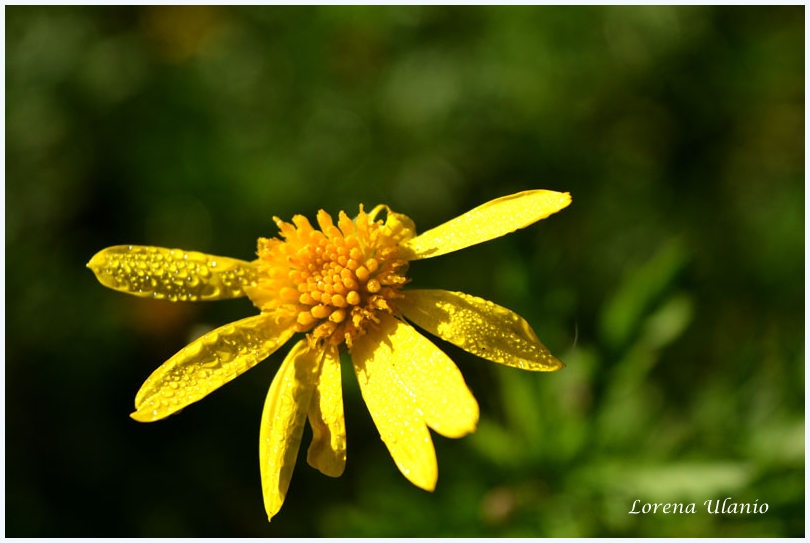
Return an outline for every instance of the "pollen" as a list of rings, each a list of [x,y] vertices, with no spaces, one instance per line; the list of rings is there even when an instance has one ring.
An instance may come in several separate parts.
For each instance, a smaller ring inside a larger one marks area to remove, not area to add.
[[[379,314],[392,312],[400,295],[399,290],[408,280],[406,274],[408,262],[399,244],[415,235],[413,224],[408,217],[392,212],[385,206],[377,206],[368,214],[361,205],[358,215],[352,220],[342,210],[335,225],[331,216],[322,210],[317,213],[318,230],[304,216],[295,215],[290,223],[274,218],[280,232],[279,238],[260,238],[258,242],[257,277],[255,285],[245,290],[252,301],[262,312],[273,314],[279,322],[290,322],[297,332],[306,333],[312,342],[339,345],[344,343],[350,348],[354,339],[366,333],[369,327],[379,323]]]

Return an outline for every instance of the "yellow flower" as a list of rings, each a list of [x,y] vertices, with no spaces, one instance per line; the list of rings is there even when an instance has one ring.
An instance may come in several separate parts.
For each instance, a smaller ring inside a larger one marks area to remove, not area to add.
[[[536,189],[493,200],[418,236],[411,220],[381,204],[367,214],[362,206],[354,220],[341,211],[336,224],[323,209],[317,214],[318,231],[304,216],[294,215],[291,224],[274,217],[281,238],[259,238],[257,259],[252,262],[182,250],[142,246],[114,246],[96,253],[87,265],[105,287],[140,296],[175,301],[202,301],[248,296],[261,313],[214,329],[188,345],[153,372],[136,395],[133,418],[144,423],[162,419],[197,401],[265,359],[297,333],[307,334],[295,343],[274,378],[265,402],[260,426],[260,465],[264,501],[269,520],[279,511],[287,491],[307,418],[314,434],[306,457],[309,464],[328,476],[341,476],[347,459],[340,370],[341,348],[349,352],[363,397],[381,437],[402,474],[416,486],[432,492],[439,472],[429,429],[454,439],[476,430],[479,408],[456,365],[412,324],[487,360],[532,371],[555,371],[563,366],[540,342],[524,318],[489,301],[463,293],[440,290],[404,289],[408,262],[441,255],[511,233],[563,209],[571,202],[570,194]]]

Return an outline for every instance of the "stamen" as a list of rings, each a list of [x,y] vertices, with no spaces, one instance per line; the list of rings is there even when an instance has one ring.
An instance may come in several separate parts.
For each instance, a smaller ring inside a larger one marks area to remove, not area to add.
[[[368,269],[364,266],[361,266],[354,271],[356,275],[359,280],[364,282],[368,280],[370,273]]]
[[[340,323],[344,321],[346,316],[346,312],[342,309],[337,309],[329,316],[329,320],[336,323]]]
[[[309,313],[305,312],[300,312],[297,316],[297,322],[303,326],[308,326],[315,322],[316,318]]]
[[[358,216],[353,221],[343,212],[339,213],[337,223],[322,209],[317,215],[317,224],[321,230],[315,230],[307,219],[300,215],[293,216],[292,224],[274,218],[280,231],[280,239],[260,238],[258,245],[258,267],[260,272],[255,289],[248,294],[263,312],[274,313],[277,319],[294,319],[296,331],[307,332],[310,343],[327,342],[337,345],[345,342],[350,347],[353,340],[366,333],[367,326],[379,322],[378,312],[392,312],[392,301],[399,296],[398,289],[407,282],[406,275],[407,263],[399,246],[400,242],[413,236],[413,231],[399,226],[408,218],[391,212],[384,206],[378,206],[372,215],[366,214],[361,206]],[[394,227],[387,225],[394,220]]]
[[[311,308],[310,310],[310,314],[317,319],[323,319],[327,317],[331,314],[331,310],[325,305],[320,304]]]
[[[347,278],[343,278],[342,283],[345,288],[349,290],[356,290],[360,287],[359,286],[358,282],[353,278],[349,277]]]

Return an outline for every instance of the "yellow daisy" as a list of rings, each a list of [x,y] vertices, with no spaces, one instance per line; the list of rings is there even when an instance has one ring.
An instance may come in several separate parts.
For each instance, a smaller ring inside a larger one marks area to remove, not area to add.
[[[308,464],[329,476],[341,476],[347,458],[340,369],[340,350],[348,351],[364,398],[376,427],[401,473],[416,486],[432,492],[439,474],[429,428],[446,437],[457,438],[476,430],[479,408],[456,365],[412,324],[480,357],[529,371],[555,371],[563,365],[543,346],[527,322],[512,311],[472,295],[442,290],[404,289],[409,261],[434,257],[493,239],[527,226],[568,206],[570,194],[535,189],[495,199],[418,236],[412,220],[380,204],[367,214],[361,205],[354,220],[341,211],[336,224],[323,209],[317,213],[318,230],[302,215],[293,216],[292,225],[275,218],[281,238],[259,238],[257,257],[253,262],[175,249],[126,245],[110,247],[95,254],[87,265],[104,286],[134,295],[174,301],[205,301],[248,296],[261,313],[212,330],[188,345],[153,372],[136,395],[133,418],[144,423],[162,419],[194,403],[268,357],[297,333],[305,334],[290,350],[273,380],[263,408],[260,431],[260,466],[265,509],[270,520],[282,506],[296,461],[306,418],[314,433],[307,453]]]

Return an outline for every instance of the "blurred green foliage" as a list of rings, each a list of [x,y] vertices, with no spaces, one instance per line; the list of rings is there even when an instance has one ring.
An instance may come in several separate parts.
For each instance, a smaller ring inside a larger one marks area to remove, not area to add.
[[[11,536],[725,536],[802,536],[804,532],[804,7],[70,7],[8,6],[6,12],[6,440],[6,533]],[[398,472],[375,431],[350,370],[344,379],[349,454],[343,478],[328,480],[299,460],[286,504],[271,525],[266,523],[260,492],[257,447],[260,408],[283,351],[180,415],[148,426],[128,419],[135,393],[147,375],[200,331],[255,312],[247,300],[194,305],[132,299],[102,288],[83,266],[94,252],[109,245],[131,243],[179,247],[251,259],[257,237],[276,234],[272,218],[388,203],[426,229],[492,198],[530,188],[571,191],[575,202],[563,212],[514,235],[410,267],[415,285],[463,290],[520,312],[567,367],[555,374],[533,374],[496,366],[441,343],[460,366],[483,409],[478,432],[458,441],[435,436],[441,479],[433,495],[411,486]],[[738,502],[770,504],[766,515],[709,515],[701,503],[729,496]],[[694,515],[628,515],[634,502],[698,502]]]

